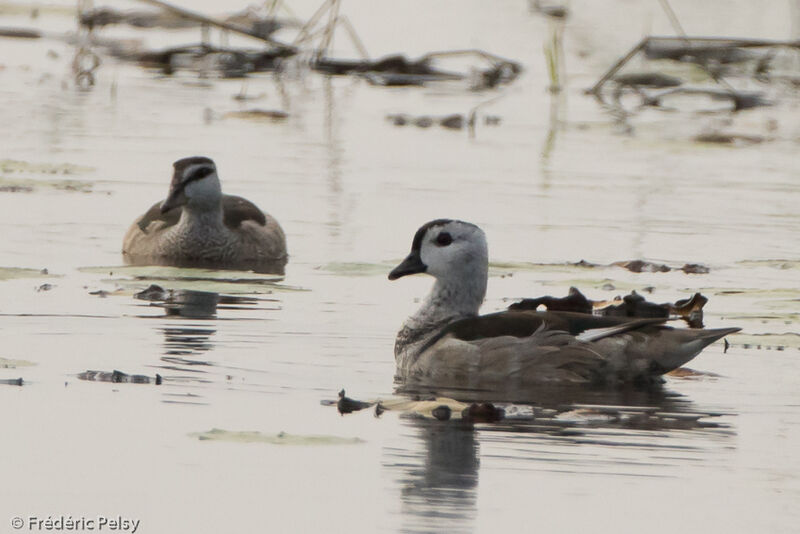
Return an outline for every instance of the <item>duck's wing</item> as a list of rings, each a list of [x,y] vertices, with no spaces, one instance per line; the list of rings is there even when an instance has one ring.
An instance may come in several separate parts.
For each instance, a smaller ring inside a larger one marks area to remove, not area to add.
[[[237,229],[246,221],[251,221],[261,226],[265,226],[267,222],[265,214],[254,204],[248,200],[242,197],[231,195],[223,195],[223,210],[224,224],[231,229]]]
[[[441,335],[450,334],[462,340],[472,340],[502,336],[527,337],[539,330],[563,331],[573,336],[583,335],[582,340],[589,341],[654,324],[664,323],[666,318],[654,318],[634,319],[621,317],[596,316],[589,314],[565,312],[513,311],[509,310],[480,316],[461,319],[450,324],[442,330]]]
[[[150,206],[152,207],[135,223],[143,233],[148,233],[148,229],[151,223],[158,222],[159,224],[158,229],[163,229],[177,224],[180,218],[182,207],[176,207],[162,214],[161,210],[162,200]]]
[[[540,329],[528,336],[503,335],[466,340],[460,339],[451,333],[438,338],[428,349],[398,367],[399,375],[428,385],[447,386],[470,389],[491,388],[514,389],[550,383],[555,384],[602,382],[606,380],[608,365],[604,358],[589,345],[564,332]]]

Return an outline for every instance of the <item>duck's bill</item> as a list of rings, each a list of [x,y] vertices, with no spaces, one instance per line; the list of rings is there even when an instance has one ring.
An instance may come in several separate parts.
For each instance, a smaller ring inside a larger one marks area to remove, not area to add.
[[[185,204],[182,194],[182,190],[172,190],[166,200],[163,201],[160,207],[160,210],[162,214],[174,208]]]
[[[412,251],[401,263],[390,272],[388,276],[389,280],[395,280],[403,276],[426,272],[427,266],[422,261],[418,251]]]

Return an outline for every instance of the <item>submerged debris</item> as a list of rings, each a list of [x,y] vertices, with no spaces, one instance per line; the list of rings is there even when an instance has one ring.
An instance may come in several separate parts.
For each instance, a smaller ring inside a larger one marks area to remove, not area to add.
[[[134,298],[142,300],[153,301],[162,301],[167,299],[169,295],[169,292],[160,286],[156,284],[152,284],[144,290],[134,294]]]
[[[751,145],[760,143],[766,140],[765,136],[755,135],[741,134],[717,132],[709,132],[699,134],[694,137],[694,141],[701,143],[733,145]]]
[[[620,86],[643,87],[660,88],[680,86],[683,83],[680,78],[657,72],[636,72],[638,73],[623,74],[615,76],[611,79]]]
[[[485,89],[512,82],[523,70],[519,63],[479,50],[458,50],[429,53],[417,59],[410,59],[400,54],[391,55],[375,60],[344,60],[322,57],[315,60],[311,65],[314,70],[333,75],[358,74],[364,76],[371,84],[387,86],[418,86],[432,82],[469,80],[474,89]],[[467,69],[455,70],[445,69],[436,65],[450,58],[466,58],[478,59],[484,65],[472,65]]]
[[[438,117],[434,117],[425,115],[419,116],[415,116],[404,114],[389,114],[385,118],[396,126],[414,125],[420,128],[427,128],[435,124],[447,129],[452,129],[459,130],[465,127],[473,127],[477,117],[473,114],[469,116],[461,114],[452,114]],[[491,116],[485,116],[483,122],[487,125],[497,125],[500,121],[499,117]]]
[[[525,299],[509,306],[509,310],[535,310],[542,306],[551,311],[565,311],[583,313],[592,313],[593,309],[593,302],[588,299],[575,287],[569,287],[568,297],[561,297],[561,298],[549,296]]]
[[[737,111],[771,105],[772,101],[766,98],[764,92],[747,90],[752,81],[765,84],[795,79],[797,57],[800,53],[800,41],[781,41],[731,38],[681,37],[646,37],[615,63],[587,92],[593,95],[602,103],[621,111],[631,111],[622,107],[621,99],[624,94],[631,94],[639,97],[639,108],[665,108],[665,100],[675,97],[702,98],[729,102],[729,106],[722,108],[709,108],[705,111]],[[641,56],[647,64],[647,72],[621,72],[636,56]],[[669,67],[670,75],[655,69],[660,62],[671,61],[681,65]],[[738,89],[727,80],[744,80]],[[698,76],[698,68],[705,73],[705,80]],[[786,73],[779,72],[782,67]]]
[[[130,375],[117,370],[110,372],[88,370],[78,374],[77,378],[81,380],[117,383],[127,383],[146,384],[153,383],[156,385],[162,385],[162,375],[156,374],[154,378],[146,375]]]
[[[120,10],[105,6],[81,12],[78,18],[79,24],[91,28],[97,28],[109,25],[117,25],[124,24],[139,28],[158,28],[175,29],[199,27],[199,23],[171,13],[158,10]]]
[[[24,382],[22,378],[18,378],[16,379],[0,379],[0,384],[5,385],[22,386]]]
[[[279,67],[282,60],[295,55],[295,50],[284,48],[275,48],[259,50],[212,46],[207,44],[198,44],[173,47],[158,51],[138,52],[123,49],[112,51],[117,57],[137,62],[144,67],[156,69],[166,75],[171,75],[181,70],[211,72],[218,72],[222,78],[240,78],[252,73],[272,71]]]
[[[232,431],[215,428],[209,431],[188,434],[202,441],[222,441],[240,443],[260,443],[280,445],[312,446],[358,444],[365,442],[361,439],[356,437],[352,438],[346,438],[334,436],[318,435],[302,435],[290,434],[282,431],[275,434],[266,434],[256,431]]]
[[[254,120],[283,121],[287,119],[289,115],[287,112],[279,110],[249,109],[250,110],[231,111],[224,114],[224,118],[236,118]]]
[[[631,260],[614,262],[611,265],[622,267],[634,273],[641,273],[646,272],[650,273],[659,272],[671,272],[673,268],[665,264],[660,264],[642,260]],[[681,270],[688,274],[707,274],[711,271],[708,267],[701,264],[687,264],[674,270]]]
[[[345,414],[371,407],[374,403],[355,400],[346,396],[344,388],[338,393],[339,399],[337,402],[337,409],[340,414]]]

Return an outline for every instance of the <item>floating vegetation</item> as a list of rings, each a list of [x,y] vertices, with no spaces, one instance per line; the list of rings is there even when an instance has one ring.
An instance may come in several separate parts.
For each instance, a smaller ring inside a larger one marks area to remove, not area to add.
[[[26,367],[35,366],[36,363],[26,360],[15,359],[11,359],[0,357],[0,368],[13,369],[11,368]]]
[[[764,142],[767,138],[763,136],[757,135],[726,133],[714,131],[698,134],[692,139],[696,142],[701,143],[725,145],[748,146]]]
[[[282,60],[293,55],[293,51],[282,48],[265,50],[219,47],[201,43],[145,52],[123,48],[113,48],[109,52],[118,58],[137,62],[143,67],[159,70],[162,74],[171,75],[182,70],[207,73],[216,72],[223,78],[240,78],[252,73],[275,71]]]
[[[337,275],[346,276],[385,276],[397,264],[391,262],[374,264],[370,263],[346,262],[333,262],[317,267],[315,269]]]
[[[340,414],[345,414],[371,407],[376,403],[355,400],[347,397],[344,388],[338,393],[339,399],[337,402],[337,409]]]
[[[191,290],[216,293],[266,293],[290,291],[305,291],[304,288],[282,284],[283,277],[274,275],[262,274],[249,271],[219,270],[160,266],[112,266],[110,267],[83,267],[78,270],[85,273],[105,274],[109,276],[104,282],[111,283],[125,288],[138,290],[154,282],[163,283],[167,281],[172,289]]]
[[[47,269],[39,269],[41,270],[16,267],[0,267],[0,281],[15,279],[36,278],[53,277],[62,275],[51,275]]]
[[[93,184],[89,182],[77,180],[46,180],[26,179],[20,178],[12,179],[5,177],[0,177],[0,192],[13,193],[29,193],[34,192],[40,189],[49,189],[61,191],[88,193],[93,192]]]
[[[365,441],[357,437],[351,438],[323,435],[309,435],[289,434],[285,432],[280,432],[276,434],[266,434],[256,431],[232,431],[215,428],[209,431],[192,433],[188,435],[202,441],[219,441],[235,443],[257,443],[292,446],[319,446],[342,445],[351,445],[365,443]]]
[[[60,163],[56,164],[50,163],[35,163],[18,160],[6,159],[0,159],[0,172],[7,174],[23,173],[28,174],[54,174],[67,175],[86,174],[95,170],[91,167],[67,163]]]
[[[287,112],[279,110],[252,109],[248,110],[234,111],[227,112],[222,116],[225,118],[233,118],[249,120],[278,122],[286,120],[289,116]]]
[[[473,128],[477,119],[475,114],[466,115],[460,114],[452,114],[436,117],[426,115],[416,116],[396,113],[387,115],[385,118],[395,126],[403,127],[401,126],[412,125],[421,128],[428,128],[435,125],[448,129],[460,130],[466,127]],[[484,116],[483,123],[487,125],[494,126],[498,125],[501,121],[499,117],[495,116]]]
[[[325,400],[320,403],[329,406],[335,405],[340,415],[348,414],[374,406],[376,418],[380,416],[386,411],[395,411],[407,416],[412,416],[443,421],[453,419],[461,419],[474,422],[494,422],[505,418],[505,412],[503,408],[497,407],[490,403],[466,403],[447,397],[435,397],[422,400],[418,399],[396,398],[385,400],[362,401],[353,399],[345,395],[345,390],[341,389],[338,401]]]
[[[603,316],[611,316],[653,318],[681,317],[687,321],[691,327],[702,328],[703,308],[709,299],[699,293],[695,293],[691,298],[679,300],[673,303],[665,303],[659,304],[647,301],[644,297],[634,291],[620,299],[612,301],[595,301],[587,299],[576,287],[570,287],[568,296],[559,298],[550,296],[524,299],[509,306],[509,310],[537,310],[540,306],[545,308],[549,311],[564,311],[582,313],[592,313]]]
[[[800,350],[800,334],[793,332],[785,332],[781,333],[742,334],[736,335],[736,346],[746,349],[783,351],[788,348]]]
[[[133,374],[129,374],[116,370],[111,372],[88,370],[77,375],[77,379],[88,381],[94,381],[116,383],[152,384],[159,385],[163,384],[161,375],[157,374],[153,377],[145,375]]]
[[[752,39],[680,36],[676,37],[646,37],[615,63],[587,92],[617,112],[632,113],[645,108],[670,109],[668,102],[675,101],[678,109],[695,111],[718,112],[738,111],[772,105],[774,101],[766,97],[765,91],[753,91],[746,89],[756,81],[767,89],[795,88],[796,67],[800,52],[800,41],[784,41]],[[637,56],[647,64],[647,71],[622,72]],[[634,105],[623,105],[622,98],[629,95],[634,97]],[[702,107],[696,108],[688,101],[698,101]],[[715,140],[709,141],[700,138],[699,142],[720,142]],[[722,106],[715,106],[713,102],[723,102]]]
[[[92,191],[93,186],[91,182],[72,179],[43,179],[24,177],[34,175],[60,175],[65,176],[86,174],[95,170],[91,167],[83,166],[67,163],[54,164],[50,163],[33,163],[24,161],[8,159],[1,159],[0,164],[0,192],[17,193],[29,193],[44,188],[66,191],[81,192],[87,193]]]
[[[467,81],[473,90],[482,90],[510,83],[521,73],[522,68],[519,63],[479,50],[452,50],[454,51],[433,52],[416,59],[410,59],[400,54],[395,54],[375,60],[340,60],[322,57],[312,62],[312,69],[334,75],[359,74],[375,85],[388,86],[421,86],[432,82],[455,81]],[[453,65],[448,68],[447,63],[453,59],[470,60],[467,65]]]

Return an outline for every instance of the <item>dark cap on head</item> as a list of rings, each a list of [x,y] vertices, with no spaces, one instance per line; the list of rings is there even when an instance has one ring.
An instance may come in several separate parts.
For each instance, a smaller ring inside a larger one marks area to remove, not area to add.
[[[436,219],[425,224],[418,229],[413,239],[411,251],[407,257],[396,267],[389,273],[388,278],[391,280],[395,280],[403,276],[426,272],[427,267],[422,261],[420,254],[423,239],[429,229],[439,226],[443,226],[451,222],[453,219]]]

